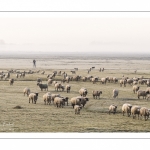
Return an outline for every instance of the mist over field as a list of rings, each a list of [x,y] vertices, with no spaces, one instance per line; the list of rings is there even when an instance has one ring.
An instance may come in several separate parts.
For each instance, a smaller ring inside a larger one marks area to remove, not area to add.
[[[20,51],[12,51],[14,52],[8,51],[10,52],[5,51],[1,51],[0,54],[0,58],[38,58],[47,58],[54,57],[52,58],[59,57],[69,59],[69,58],[78,59],[94,59],[105,58],[109,59],[110,58],[123,58],[130,59],[134,58],[139,59],[148,59],[150,56],[150,54],[146,52],[145,53],[139,52],[140,53],[130,52],[111,52],[112,51],[108,52],[92,52],[80,51],[82,52],[76,51],[71,52],[53,51]]]

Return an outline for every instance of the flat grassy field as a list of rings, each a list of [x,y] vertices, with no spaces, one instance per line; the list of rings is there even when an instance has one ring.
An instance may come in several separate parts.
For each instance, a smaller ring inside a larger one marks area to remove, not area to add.
[[[78,90],[82,87],[87,88],[88,92],[87,96],[89,100],[83,109],[81,110],[80,115],[75,115],[74,110],[70,104],[69,100],[69,106],[64,106],[64,108],[56,108],[53,104],[49,105],[45,105],[42,97],[47,91],[41,91],[37,84],[37,78],[42,78],[43,83],[47,83],[46,75],[51,74],[55,70],[60,71],[64,71],[71,76],[76,76],[71,74],[70,69],[46,69],[48,68],[40,69],[40,73],[26,74],[25,78],[16,78],[16,73],[11,73],[10,77],[15,79],[13,86],[10,86],[8,80],[0,80],[0,132],[62,132],[66,133],[73,132],[87,133],[92,132],[144,132],[150,132],[150,120],[144,121],[144,119],[138,120],[137,118],[133,120],[132,116],[128,117],[122,115],[121,108],[124,103],[129,103],[133,105],[146,106],[144,107],[150,108],[150,100],[146,100],[141,97],[141,99],[138,99],[136,94],[134,94],[132,90],[132,86],[127,84],[127,87],[120,87],[119,83],[110,83],[102,84],[98,82],[94,84],[89,81],[83,82],[82,80],[78,81],[70,81],[69,83],[65,83],[62,85],[71,84],[71,90],[70,94],[65,91],[55,91],[54,85],[49,85],[49,89],[47,90],[51,93],[58,93],[63,96],[68,96],[70,101],[71,97],[79,96]],[[99,72],[99,68],[97,67],[88,74],[87,71],[88,67],[83,68],[76,71],[76,75],[87,76],[87,75],[98,76],[99,78],[106,77],[116,77],[120,79],[123,75],[130,78],[144,76],[144,78],[150,78],[150,72],[148,64],[139,66],[136,75],[134,71],[137,67],[132,68],[129,63],[128,66],[124,63],[115,61],[120,65],[119,67],[115,66],[109,64],[109,67],[106,66],[104,72]],[[28,102],[28,97],[23,95],[23,89],[28,86],[32,92],[38,92],[39,94],[37,104],[33,104]],[[108,114],[108,108],[111,104],[115,104],[118,106],[116,114]],[[94,99],[92,95],[92,90],[102,90],[102,94],[99,99]],[[112,97],[112,92],[114,88],[119,90],[119,94],[118,98],[114,99]],[[64,77],[57,74],[53,80],[60,81]],[[0,71],[6,72],[11,68],[7,67],[4,67],[0,69]],[[140,90],[144,90],[148,87],[145,85],[140,85]],[[24,68],[20,69],[16,68],[17,70],[22,71],[28,71],[29,69]],[[45,70],[45,75],[41,74],[41,70]],[[39,68],[33,69],[35,71],[39,70]],[[132,62],[136,66],[137,60],[136,62]],[[94,63],[91,65],[94,66]],[[121,64],[122,66],[120,69]]]

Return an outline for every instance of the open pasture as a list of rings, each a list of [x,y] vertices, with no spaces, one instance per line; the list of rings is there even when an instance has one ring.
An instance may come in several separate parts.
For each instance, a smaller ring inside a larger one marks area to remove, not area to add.
[[[143,76],[145,78],[150,78],[150,74],[149,65],[139,66],[137,72],[134,72],[135,68],[128,67],[120,62],[119,61],[119,68],[116,66],[107,66],[107,62],[103,67],[105,68],[104,72],[99,72],[98,63],[95,68],[90,71],[88,75],[87,70],[90,68],[86,65],[77,71],[75,75],[70,72],[74,68],[73,64],[71,69],[62,69],[62,65],[59,70],[57,65],[57,69],[49,69],[45,68],[41,69],[43,67],[35,68],[29,68],[34,71],[40,70],[40,73],[26,74],[24,78],[16,78],[16,73],[10,73],[10,78],[14,78],[15,80],[13,85],[9,85],[8,79],[4,80],[0,80],[0,132],[78,132],[82,133],[87,132],[150,132],[150,120],[144,121],[144,117],[142,120],[134,119],[130,116],[131,117],[123,116],[122,113],[121,108],[124,103],[129,103],[133,105],[146,106],[144,107],[150,108],[150,101],[142,98],[138,99],[137,94],[134,94],[132,90],[132,86],[128,84],[124,87],[120,87],[120,83],[111,83],[101,84],[99,81],[94,84],[89,81],[83,82],[82,80],[76,81],[71,81],[68,83],[63,83],[63,86],[67,84],[71,85],[71,90],[69,94],[65,91],[55,91],[54,85],[49,85],[47,90],[51,93],[58,93],[62,96],[66,96],[69,97],[69,105],[62,108],[56,108],[53,104],[49,105],[45,105],[43,99],[43,95],[48,91],[41,91],[37,84],[37,78],[41,78],[43,83],[47,83],[47,75],[52,73],[54,71],[65,71],[69,76],[73,76],[77,75],[84,76],[92,75],[100,78],[105,77],[115,77],[121,79],[123,75],[130,78]],[[81,87],[85,87],[88,91],[87,98],[88,96],[89,100],[83,109],[81,109],[80,115],[76,115],[70,103],[70,100],[72,97],[79,96],[79,91]],[[32,92],[38,92],[39,94],[38,99],[36,104],[29,103],[28,97],[23,95],[23,89],[28,86]],[[116,114],[108,114],[108,109],[111,104],[118,105]],[[101,90],[102,94],[100,95],[100,99],[94,99],[92,95],[92,90]],[[113,89],[119,89],[119,94],[118,98],[112,98],[112,93]],[[59,82],[63,79],[63,75],[58,75],[53,79]],[[146,90],[147,87],[144,83],[143,85],[139,85],[141,90]],[[2,71],[6,72],[11,68],[1,68],[0,72]],[[19,71],[28,71],[29,69],[20,68]],[[46,74],[40,74],[44,70]],[[95,66],[94,63],[90,66]],[[120,67],[121,65],[124,67]],[[67,68],[67,66],[63,67]]]

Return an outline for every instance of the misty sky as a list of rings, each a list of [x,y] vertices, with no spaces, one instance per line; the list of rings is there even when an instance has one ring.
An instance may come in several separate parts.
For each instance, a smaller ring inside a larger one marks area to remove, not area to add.
[[[78,18],[64,17],[55,17],[57,18],[51,17],[46,18],[38,17],[29,18],[27,17],[21,18],[5,17],[0,17],[0,53],[6,52],[10,53],[16,51],[26,52],[30,51],[35,52],[33,51],[39,52],[43,51],[56,52],[92,52],[119,52],[124,53],[128,52],[136,53],[140,52],[145,53],[150,53],[150,18],[118,18],[112,17],[108,18],[96,17],[82,17]]]

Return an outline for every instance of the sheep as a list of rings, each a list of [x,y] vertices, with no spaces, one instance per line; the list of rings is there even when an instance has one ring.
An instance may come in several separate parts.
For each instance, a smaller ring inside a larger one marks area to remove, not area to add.
[[[74,106],[75,114],[80,114],[80,110],[82,109],[82,104],[81,106],[77,105]]]
[[[148,120],[150,114],[149,110],[145,107],[141,107],[140,112],[141,120],[143,115],[145,119],[145,121]]]
[[[16,75],[16,78],[20,77],[19,76],[18,72]]]
[[[147,101],[150,97],[150,94],[147,94],[146,100],[147,98]]]
[[[133,79],[127,79],[127,83],[130,85],[134,84],[133,83]]]
[[[70,101],[73,108],[74,110],[74,106],[77,105],[81,106],[81,97],[72,97]]]
[[[78,81],[80,80],[81,76],[77,75],[75,76],[73,76],[73,80]]]
[[[146,91],[138,90],[137,93],[138,99],[140,99],[140,96],[143,96],[143,100],[144,98],[145,100],[148,93]]]
[[[77,96],[77,98],[81,99],[80,104],[82,104],[83,108],[88,100],[89,102],[89,98],[85,97]]]
[[[71,70],[72,74],[76,74],[76,71],[72,70],[72,72]]]
[[[87,81],[87,77],[82,77],[82,81],[84,82]]]
[[[44,74],[45,72],[46,71],[42,71],[41,74]]]
[[[66,85],[66,89],[67,93],[70,93],[71,87],[70,85]]]
[[[57,90],[58,92],[58,88],[60,90],[62,85],[60,84],[62,83],[57,83],[53,86],[55,87],[55,92]]]
[[[142,107],[135,105],[133,107],[132,105],[131,112],[131,113],[133,117],[133,119],[136,118],[136,113],[138,115],[138,119],[139,119],[140,109]]]
[[[24,79],[25,75],[25,72],[26,71],[22,72],[22,76]]]
[[[134,85],[138,84],[138,81],[133,81],[133,85]]]
[[[68,107],[68,100],[69,98],[68,97],[58,96],[59,97],[63,98],[64,100],[64,106],[66,101],[67,105]]]
[[[52,79],[48,79],[47,83],[48,85],[52,84],[53,80]]]
[[[116,113],[117,107],[116,105],[110,105],[109,108],[109,116],[111,112],[114,114]]]
[[[76,70],[78,70],[78,68],[73,68]]]
[[[51,102],[55,103],[54,102],[54,98],[56,97],[60,97],[60,94],[51,94]]]
[[[13,85],[14,81],[14,79],[9,79],[10,86],[11,85]]]
[[[101,80],[100,80],[102,84],[106,84],[107,80],[107,78],[101,78]]]
[[[118,79],[115,77],[113,77],[113,82],[116,83],[118,82]]]
[[[127,112],[128,118],[131,114],[131,111],[132,105],[127,103],[126,103],[124,104],[123,104],[122,109],[123,117],[125,112],[126,114]]]
[[[147,80],[146,84],[148,88],[150,85],[150,79],[148,80]]]
[[[113,92],[113,96],[111,97],[116,98],[117,97],[118,98],[119,91],[116,89],[114,89]]]
[[[43,99],[45,103],[45,106],[47,101],[47,106],[49,104],[50,106],[51,100],[51,93],[49,92],[43,95]]]
[[[55,97],[54,100],[54,105],[58,107],[56,108],[61,107],[63,108],[65,101],[65,99],[61,97]]]
[[[23,92],[25,97],[25,95],[26,93],[28,97],[30,93],[30,90],[27,86],[26,88],[24,88]]]
[[[139,86],[135,85],[134,84],[133,88],[132,88],[134,93],[138,93],[136,92],[141,88]]]
[[[150,94],[150,87],[149,87],[146,89],[146,93],[149,94]]]
[[[62,89],[63,92],[65,88],[65,86],[61,84],[60,89]]]
[[[35,105],[38,98],[38,93],[30,93],[29,96],[29,104],[31,99],[33,104],[33,101]]]
[[[139,84],[143,85],[145,82],[145,80],[144,79],[140,79],[139,81],[138,79],[138,84]]]
[[[87,89],[86,90],[83,86],[79,91],[79,93],[81,96],[85,96],[85,98],[88,92]]]
[[[125,88],[126,86],[127,80],[126,79],[122,79],[118,82],[120,83],[120,87],[122,87],[123,84]]]
[[[95,96],[97,100],[97,96],[100,100],[100,94],[102,94],[102,91],[94,91],[96,90],[92,91],[93,97],[95,100]]]
[[[98,82],[98,77],[93,77],[95,78],[91,78],[91,80],[93,83],[94,84],[96,82]]]
[[[45,90],[46,92],[46,88],[48,92],[48,85],[47,84],[37,83],[37,84],[41,90],[42,92],[44,88]]]
[[[52,83],[55,87],[55,85],[57,82],[58,81],[53,81]]]
[[[71,79],[69,76],[68,76],[66,76],[65,80],[68,84]]]
[[[108,77],[108,82],[110,82],[108,83],[113,82],[113,77]]]

